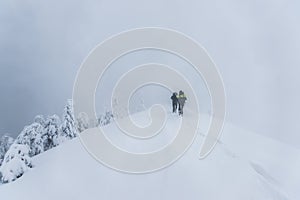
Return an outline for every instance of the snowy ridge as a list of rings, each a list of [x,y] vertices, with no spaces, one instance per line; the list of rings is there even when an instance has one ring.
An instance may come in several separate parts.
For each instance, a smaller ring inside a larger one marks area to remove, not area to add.
[[[300,167],[300,151],[277,141],[240,129],[227,123],[224,128],[224,133],[213,152],[205,159],[199,161],[199,152],[206,130],[209,117],[203,114],[198,136],[192,146],[181,159],[171,166],[156,173],[137,175],[121,173],[108,168],[97,162],[85,151],[78,138],[69,141],[64,144],[39,155],[33,158],[33,163],[35,167],[14,182],[0,186],[0,195],[6,199],[12,200],[25,199],[36,200],[70,199],[74,200],[87,199],[110,199],[114,200],[123,199],[137,200],[144,199],[190,199],[217,200],[221,199],[230,200],[251,199],[260,200],[296,200],[300,198],[300,193],[297,187],[299,185],[300,175],[297,173]],[[177,115],[168,113],[168,118],[163,132],[151,141],[143,141],[143,144],[137,145],[141,142],[125,136],[117,128],[114,123],[104,127],[108,138],[116,145],[131,151],[150,151],[170,141],[179,125],[180,119]],[[147,124],[147,112],[141,112],[131,117],[141,124]]]

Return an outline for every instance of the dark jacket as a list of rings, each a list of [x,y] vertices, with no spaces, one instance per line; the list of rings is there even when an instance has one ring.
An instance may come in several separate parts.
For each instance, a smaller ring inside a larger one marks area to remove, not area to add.
[[[178,103],[178,99],[175,93],[171,96],[172,102],[173,104],[177,104]]]

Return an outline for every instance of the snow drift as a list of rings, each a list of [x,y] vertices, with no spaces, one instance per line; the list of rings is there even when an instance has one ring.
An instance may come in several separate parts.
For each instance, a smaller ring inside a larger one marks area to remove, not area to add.
[[[122,199],[138,200],[143,199],[157,199],[222,200],[245,200],[252,199],[259,200],[278,199],[283,200],[300,199],[299,187],[300,175],[298,171],[300,167],[300,150],[271,139],[246,131],[227,123],[222,136],[214,150],[206,159],[200,160],[199,155],[200,146],[205,134],[207,125],[201,126],[197,137],[192,146],[179,161],[169,167],[154,173],[139,175],[135,175],[117,172],[100,164],[89,155],[77,138],[67,142],[62,145],[36,156],[32,160],[34,167],[14,182],[0,186],[0,199],[17,200],[21,199],[28,200],[51,200],[56,199],[61,200],[70,199],[74,200],[89,199],[117,200]],[[176,129],[179,125],[181,119],[176,115],[169,113],[165,129],[151,141],[138,141],[123,135],[114,123],[104,127],[107,137],[115,144],[130,151],[148,151],[166,144],[174,135]],[[148,120],[146,111],[131,116],[140,124],[146,124]],[[209,116],[201,116],[202,124],[208,124]]]

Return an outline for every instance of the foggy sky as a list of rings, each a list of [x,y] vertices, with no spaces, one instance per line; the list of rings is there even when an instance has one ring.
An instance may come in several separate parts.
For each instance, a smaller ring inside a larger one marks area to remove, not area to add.
[[[127,1],[73,1],[69,0],[55,1],[11,0],[2,0],[0,4],[0,89],[1,93],[0,108],[0,135],[7,132],[16,137],[25,125],[31,123],[35,115],[42,114],[46,116],[54,113],[61,115],[66,100],[72,96],[72,88],[76,73],[82,61],[95,46],[108,37],[121,31],[138,27],[153,26],[171,28],[191,36],[204,46],[219,68],[224,80],[227,96],[227,120],[245,128],[299,147],[300,117],[299,73],[300,69],[300,30],[299,26],[300,18],[300,8],[299,1],[275,0],[254,0],[240,1],[236,0],[214,1],[181,1],[177,0]]]

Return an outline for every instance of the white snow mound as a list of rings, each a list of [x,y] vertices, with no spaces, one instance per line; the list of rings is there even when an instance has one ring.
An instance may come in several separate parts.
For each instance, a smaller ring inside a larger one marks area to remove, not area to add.
[[[201,116],[201,123],[198,135],[194,143],[182,158],[169,167],[154,173],[138,175],[129,174],[118,172],[104,166],[92,158],[81,144],[79,139],[74,139],[60,146],[33,158],[34,168],[12,183],[0,185],[0,198],[10,200],[55,200],[82,200],[86,199],[93,200],[118,200],[122,199],[135,200],[150,200],[154,199],[173,200],[180,200],[184,199],[193,200],[248,200],[252,199],[259,200],[275,200],[300,199],[299,185],[300,175],[298,171],[300,167],[300,150],[271,139],[238,128],[230,124],[225,125],[222,137],[211,154],[203,160],[199,160],[199,151],[204,138],[207,125],[210,119],[206,116]],[[173,137],[180,123],[180,118],[176,115],[169,113],[165,128],[160,135],[148,141],[139,141],[124,135],[113,123],[104,128],[108,138],[116,145],[129,151],[149,151],[167,144]],[[141,124],[147,124],[147,113],[138,113],[131,118]]]

